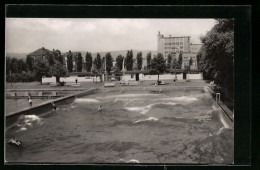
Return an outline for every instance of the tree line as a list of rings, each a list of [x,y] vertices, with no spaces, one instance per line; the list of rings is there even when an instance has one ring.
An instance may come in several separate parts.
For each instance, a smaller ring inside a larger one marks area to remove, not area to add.
[[[83,59],[80,52],[73,54],[70,50],[66,56],[67,58],[66,62],[58,49],[56,51],[46,56],[44,61],[41,57],[32,58],[34,57],[27,55],[26,60],[7,57],[6,60],[6,82],[17,82],[21,81],[24,82],[37,81],[41,82],[43,76],[55,76],[58,83],[61,76],[68,76],[72,71],[80,72],[84,71],[93,73],[95,75],[100,75],[106,71],[109,75],[111,71],[113,71],[118,74],[122,71],[123,67],[123,61],[126,70],[129,71],[135,69],[139,70],[144,69],[151,69],[152,59],[151,52],[148,53],[146,57],[147,66],[143,69],[143,57],[141,51],[137,53],[136,59],[134,59],[132,50],[128,50],[125,57],[121,55],[117,56],[115,61],[116,63],[114,68],[113,65],[113,59],[110,52],[106,53],[105,57],[101,57],[98,52],[97,55],[93,60],[92,54],[89,52],[86,53],[85,59],[85,63],[83,63]],[[178,60],[174,58],[173,64],[171,59],[172,57],[170,54],[168,57],[168,65],[165,67],[169,68],[171,65],[176,69],[181,68],[182,60],[182,56],[180,53]],[[133,67],[135,62],[136,60],[136,68]],[[65,63],[68,66],[65,69]]]
[[[234,53],[234,19],[216,19],[216,24],[206,35],[201,37],[201,40],[203,44],[197,56],[198,64],[198,68],[203,71],[204,78],[214,80],[216,84],[217,84],[225,89],[225,94],[231,96],[233,99],[233,75]]]

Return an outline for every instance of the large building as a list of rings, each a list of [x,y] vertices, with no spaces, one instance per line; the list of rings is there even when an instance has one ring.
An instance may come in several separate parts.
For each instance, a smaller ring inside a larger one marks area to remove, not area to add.
[[[174,58],[172,59],[176,58],[177,60],[181,52],[182,54],[182,68],[183,68],[190,63],[189,62],[190,58],[191,58],[193,62],[191,66],[192,69],[196,69],[197,67],[197,55],[202,45],[203,44],[192,44],[190,41],[190,36],[174,36],[168,35],[170,36],[165,36],[159,32],[157,38],[157,49],[158,53],[164,54],[163,55],[166,60],[169,54]]]

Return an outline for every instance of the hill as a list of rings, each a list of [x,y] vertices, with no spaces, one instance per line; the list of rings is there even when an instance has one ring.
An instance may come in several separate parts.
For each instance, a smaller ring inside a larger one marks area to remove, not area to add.
[[[27,54],[28,53],[6,53],[6,57],[10,57],[14,58],[12,57],[19,59],[24,59],[25,61]],[[116,60],[116,57],[119,55],[126,56],[127,52],[127,50],[121,50],[117,51],[110,51],[110,53],[113,59]],[[153,57],[153,55],[157,55],[157,51],[148,50],[144,50],[143,52],[142,50],[142,57],[145,59],[147,55],[148,52],[151,52]],[[137,55],[137,53],[140,51],[136,50],[133,50],[133,55],[135,59]],[[83,58],[85,58],[87,51],[80,51]],[[98,53],[102,56],[100,57],[105,57],[105,56],[107,52],[100,52]],[[94,59],[97,55],[97,52],[93,53],[91,53],[91,54]]]
[[[6,57],[15,58],[19,59],[23,59],[26,60],[27,53],[6,53]]]

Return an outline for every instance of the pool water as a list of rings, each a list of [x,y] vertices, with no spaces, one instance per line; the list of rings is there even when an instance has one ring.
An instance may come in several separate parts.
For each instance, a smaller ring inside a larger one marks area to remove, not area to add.
[[[202,89],[174,89],[176,90],[132,91],[113,91],[109,90],[100,92],[99,93],[75,99],[74,102],[68,105],[59,105],[57,110],[38,115],[36,113],[31,115],[20,116],[19,120],[20,124],[10,129],[6,133],[7,140],[13,136],[23,142],[23,147],[19,148],[10,145],[6,145],[6,162],[44,162],[103,163],[192,163],[199,164],[224,163],[232,164],[234,157],[234,135],[233,126],[222,118],[225,116],[222,110],[214,104],[211,96]],[[103,108],[102,112],[97,110],[100,104]]]
[[[9,113],[25,109],[29,108],[29,103],[27,98],[23,98],[25,99],[7,99],[5,100],[6,108],[5,106],[6,115],[10,114]],[[46,101],[51,100],[49,99],[33,99],[32,102],[32,106],[36,106],[41,104]]]

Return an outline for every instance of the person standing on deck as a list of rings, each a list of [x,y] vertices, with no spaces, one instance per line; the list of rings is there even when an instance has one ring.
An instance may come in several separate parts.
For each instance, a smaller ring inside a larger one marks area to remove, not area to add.
[[[28,97],[29,107],[32,107],[32,98],[29,92]]]
[[[175,74],[174,83],[175,85],[177,81],[177,76]]]

